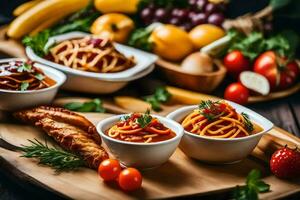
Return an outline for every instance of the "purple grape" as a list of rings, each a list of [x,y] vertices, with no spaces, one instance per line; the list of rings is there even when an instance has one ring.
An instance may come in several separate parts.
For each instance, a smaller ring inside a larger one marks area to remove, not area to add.
[[[154,16],[156,16],[154,17],[160,21],[163,21],[167,18],[168,14],[169,13],[165,10],[167,9],[162,8],[158,8],[155,12]]]
[[[216,12],[218,10],[218,6],[217,5],[212,3],[208,3],[205,7],[205,12],[208,16],[209,15],[212,13]]]
[[[204,13],[199,13],[195,15],[194,15],[192,19],[192,23],[194,26],[206,23],[207,21],[207,15]]]
[[[196,14],[197,16],[197,13],[193,11],[190,11],[188,17],[191,21],[192,19]]]
[[[190,6],[196,6],[197,5],[197,1],[199,0],[189,0],[188,2]]]
[[[197,0],[197,1],[196,5],[198,10],[201,11],[203,11],[207,3],[207,0]]]
[[[221,26],[224,20],[224,15],[221,13],[212,13],[208,18],[208,23],[213,24],[219,26]]]
[[[174,8],[172,12],[172,16],[181,19],[179,20],[183,20],[188,17],[189,13],[190,12],[186,9],[184,9]]]
[[[149,24],[153,17],[153,13],[151,8],[147,7],[148,8],[144,8],[141,12],[140,15],[142,19],[144,22],[144,23]]]
[[[175,25],[179,25],[181,21],[180,19],[174,17],[170,19],[169,23]]]

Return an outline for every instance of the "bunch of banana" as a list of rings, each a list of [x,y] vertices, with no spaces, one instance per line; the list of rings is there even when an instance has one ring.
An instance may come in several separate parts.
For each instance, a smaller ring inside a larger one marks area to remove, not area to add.
[[[14,13],[17,17],[9,26],[7,32],[8,36],[15,39],[19,39],[28,34],[34,34],[40,31],[53,25],[65,17],[87,6],[90,0],[33,0],[21,5],[15,9]]]

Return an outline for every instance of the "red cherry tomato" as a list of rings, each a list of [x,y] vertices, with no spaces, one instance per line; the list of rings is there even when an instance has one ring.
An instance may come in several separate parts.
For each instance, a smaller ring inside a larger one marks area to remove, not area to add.
[[[140,172],[137,169],[133,168],[126,168],[128,169],[124,169],[119,175],[118,182],[120,187],[125,191],[132,191],[137,189],[141,187],[142,183],[142,176]]]
[[[299,67],[297,63],[293,61],[288,63],[286,63],[286,59],[283,58],[278,56],[274,51],[267,51],[259,56],[256,60],[254,64],[254,71],[266,77],[268,80],[270,84],[271,90],[281,89],[285,89],[289,87],[294,84],[298,77],[300,72]]]
[[[239,104],[246,104],[248,101],[249,94],[249,90],[244,86],[240,83],[232,83],[226,88],[225,93],[224,95],[225,99],[235,102]]]
[[[241,51],[235,50],[226,55],[223,61],[226,68],[227,68],[229,75],[230,73],[233,77],[237,78],[239,74],[243,71],[249,70],[250,63],[248,59],[243,55]]]
[[[104,181],[109,181],[116,180],[121,172],[122,169],[118,160],[112,159],[107,159],[103,161],[102,161],[100,165],[99,164],[98,172],[99,176],[103,178]]]

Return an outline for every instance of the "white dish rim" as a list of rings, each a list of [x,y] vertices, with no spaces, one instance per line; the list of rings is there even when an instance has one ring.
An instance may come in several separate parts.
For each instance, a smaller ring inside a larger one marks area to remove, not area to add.
[[[41,69],[45,73],[44,71],[49,71],[55,74],[59,77],[59,79],[54,85],[47,88],[36,90],[17,91],[11,90],[0,89],[0,92],[7,93],[19,94],[38,93],[47,92],[45,91],[52,90],[58,88],[63,85],[66,80],[67,79],[65,74],[58,70],[42,64],[40,63],[34,63],[34,66]],[[5,62],[18,61],[25,61],[28,59],[22,58],[9,58],[5,59],[0,59],[0,64]],[[49,77],[53,79],[53,77],[50,77],[49,75]]]
[[[152,65],[155,63],[158,58],[159,57],[154,54],[152,54],[132,47],[116,43],[113,44],[117,47],[120,47],[128,49],[131,49],[131,51],[137,52],[144,55],[144,56],[148,57],[149,61],[150,62],[139,70],[135,70],[135,72],[128,75],[121,75],[127,70],[123,71],[114,73],[101,73],[89,72],[73,69],[63,65],[58,64],[43,58],[34,53],[34,52],[31,47],[27,46],[25,49],[26,54],[30,59],[39,63],[42,63],[46,65],[62,71],[66,73],[75,75],[80,76],[93,78],[106,81],[124,81],[124,79],[127,79],[132,78],[133,81],[135,76],[136,75],[146,70]],[[47,43],[46,43],[45,47],[50,46],[54,43],[58,41],[61,41],[73,38],[84,37],[84,36],[88,36],[92,35],[87,33],[81,32],[70,32],[68,33],[59,35],[49,38]],[[129,69],[127,69],[129,70],[133,69],[135,66]]]
[[[175,131],[171,129],[176,135],[176,136],[170,139],[163,141],[156,142],[150,143],[145,143],[131,142],[119,140],[112,138],[106,135],[102,130],[103,126],[104,126],[107,124],[112,124],[118,121],[121,117],[131,115],[129,114],[120,114],[122,115],[118,115],[107,118],[100,121],[96,126],[97,130],[101,137],[103,137],[108,140],[121,144],[131,145],[136,146],[153,146],[166,144],[171,143],[179,139],[179,141],[184,134],[183,129],[181,125],[175,121],[158,115],[152,114],[150,114],[151,116],[156,118],[162,123],[166,122],[170,123],[178,128],[178,133]]]
[[[199,138],[204,139],[215,141],[241,141],[250,139],[256,137],[260,136],[266,133],[272,129],[274,125],[272,122],[256,112],[243,106],[233,102],[227,100],[223,100],[225,101],[231,105],[236,109],[238,107],[241,109],[250,116],[251,120],[252,121],[253,121],[261,127],[263,128],[263,125],[254,120],[253,119],[251,116],[256,116],[256,117],[261,119],[265,123],[267,128],[262,130],[261,132],[251,135],[243,137],[235,138],[220,138],[205,136],[201,136],[184,130],[184,134],[186,134],[195,138]],[[180,113],[184,111],[192,110],[197,108],[199,106],[197,105],[191,105],[189,106],[185,106],[174,111],[167,115],[166,117],[170,119],[175,121],[176,120],[172,119]]]

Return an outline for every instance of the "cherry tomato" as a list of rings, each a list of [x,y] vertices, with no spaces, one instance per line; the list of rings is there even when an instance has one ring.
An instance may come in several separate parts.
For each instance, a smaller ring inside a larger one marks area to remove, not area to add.
[[[243,55],[241,51],[235,50],[226,55],[223,61],[225,66],[227,69],[229,74],[236,78],[237,78],[239,74],[243,71],[249,70],[250,63],[248,59]]]
[[[268,80],[270,84],[271,90],[284,89],[288,88],[289,87],[294,84],[298,77],[300,72],[298,64],[294,61],[290,62],[287,62],[286,59],[279,56],[273,51],[268,51],[266,52],[261,54],[256,60],[254,64],[254,71],[266,77]]]
[[[141,187],[142,183],[142,176],[140,172],[137,169],[133,168],[126,168],[128,169],[124,169],[119,175],[118,182],[120,187],[125,191],[132,191],[137,189]]]
[[[107,159],[103,161],[102,161],[100,165],[99,164],[98,172],[99,176],[103,178],[105,182],[106,181],[109,181],[116,180],[121,172],[122,169],[118,160],[112,159]]]
[[[240,83],[232,83],[226,88],[225,93],[224,95],[225,99],[235,102],[239,104],[246,104],[248,100],[249,94],[249,90],[244,86]]]

